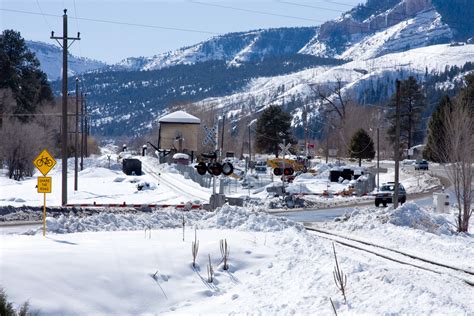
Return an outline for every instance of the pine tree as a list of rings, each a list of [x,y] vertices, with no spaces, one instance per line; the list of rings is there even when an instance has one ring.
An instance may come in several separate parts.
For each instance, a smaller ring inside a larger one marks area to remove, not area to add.
[[[354,134],[350,141],[349,154],[351,158],[359,158],[359,166],[361,166],[361,159],[372,159],[375,157],[374,142],[364,129],[361,128]]]
[[[278,158],[279,148],[278,144],[285,138],[286,143],[296,143],[291,132],[291,116],[282,110],[281,107],[272,105],[263,111],[260,117],[257,121],[256,132],[257,134],[255,144],[258,151],[268,153],[273,152]]]
[[[39,62],[33,53],[27,47],[24,40],[18,32],[11,30],[4,30],[0,36],[0,89],[10,89],[16,102],[16,106],[13,110],[14,114],[31,114],[36,112],[37,105],[47,100],[52,100],[52,92],[47,81],[47,77],[39,68]],[[23,122],[28,120],[27,115],[19,118]],[[1,108],[2,111],[7,109]]]
[[[400,140],[401,148],[408,148],[412,147],[415,139],[416,131],[421,121],[421,114],[426,104],[424,96],[422,92],[422,87],[418,84],[416,79],[412,75],[406,80],[401,81],[400,90]],[[390,110],[387,117],[391,123],[391,125],[388,131],[389,138],[393,144],[395,137],[395,120],[396,98],[396,92],[392,97],[389,103]]]
[[[432,115],[429,123],[427,143],[423,151],[423,158],[435,162],[445,162],[442,155],[443,149],[439,146],[443,146],[444,130],[444,114],[448,109],[451,113],[453,106],[451,100],[448,96],[444,96],[440,101],[437,107]]]

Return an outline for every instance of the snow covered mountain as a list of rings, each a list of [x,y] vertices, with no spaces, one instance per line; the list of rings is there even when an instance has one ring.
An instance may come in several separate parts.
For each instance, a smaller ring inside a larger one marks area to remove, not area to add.
[[[109,70],[153,70],[180,64],[190,64],[212,60],[223,60],[230,64],[237,64],[247,61],[260,60],[267,57],[294,54],[307,54],[325,57],[348,59],[370,58],[379,56],[387,53],[404,51],[411,48],[423,47],[431,44],[448,43],[454,38],[452,28],[442,21],[442,17],[431,0],[386,0],[376,2],[372,0],[365,6],[359,6],[343,15],[339,19],[323,23],[320,27],[282,28],[225,34],[194,45],[151,57],[128,58],[110,67]]]
[[[43,72],[47,74],[49,80],[52,81],[60,79],[62,75],[62,49],[54,45],[36,41],[25,41],[29,49],[36,54],[36,56],[40,62],[40,66]],[[68,61],[69,66],[68,70],[68,74],[72,76],[89,71],[105,67],[107,65],[100,61],[90,59],[77,57],[69,54]]]
[[[297,126],[302,101],[315,96],[310,85],[330,86],[339,78],[343,84],[345,93],[361,104],[385,102],[392,95],[395,78],[403,79],[411,75],[423,80],[432,80],[438,89],[454,89],[453,76],[459,80],[462,74],[473,69],[474,45],[470,44],[474,35],[474,23],[462,17],[474,15],[474,2],[463,0],[367,0],[366,4],[360,5],[345,13],[338,19],[324,23],[320,26],[299,28],[282,28],[234,33],[218,36],[192,46],[150,57],[134,57],[104,68],[86,77],[91,94],[90,103],[99,133],[106,135],[120,135],[130,130],[139,133],[149,128],[156,117],[165,112],[169,105],[182,103],[213,106],[224,109],[236,120],[250,113],[256,113],[270,104],[292,104],[287,109],[293,112]],[[447,78],[446,74],[453,66],[454,72]],[[241,104],[245,104],[249,109],[243,109]]]
[[[181,64],[191,64],[213,60],[223,60],[232,64],[238,64],[242,62],[260,60],[269,57],[297,54],[308,42],[317,33],[318,27],[302,27],[300,28],[279,28],[226,34],[221,36],[217,36],[205,41],[192,46],[161,54],[151,57],[128,58],[110,67],[109,70],[127,70],[131,71],[150,70],[154,70]]]

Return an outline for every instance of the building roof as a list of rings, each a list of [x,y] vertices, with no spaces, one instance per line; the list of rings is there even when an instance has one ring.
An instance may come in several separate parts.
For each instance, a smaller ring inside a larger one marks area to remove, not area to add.
[[[171,113],[164,116],[159,119],[159,123],[174,123],[193,124],[200,124],[201,120],[198,118],[186,112],[182,111],[178,111]]]

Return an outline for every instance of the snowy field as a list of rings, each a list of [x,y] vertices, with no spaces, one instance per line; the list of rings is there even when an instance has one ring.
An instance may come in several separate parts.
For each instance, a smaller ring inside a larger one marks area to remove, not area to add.
[[[333,282],[334,259],[330,242],[305,231],[299,224],[254,210],[225,206],[214,213],[195,211],[182,213],[174,210],[136,215],[102,214],[84,218],[74,217],[48,218],[48,234],[44,238],[38,229],[22,235],[2,233],[0,247],[1,260],[0,283],[6,291],[10,301],[17,305],[29,300],[33,311],[39,311],[41,315],[88,315],[107,314],[111,315],[164,314],[267,314],[333,315],[329,297],[334,301],[338,313],[345,315],[359,314],[468,315],[474,310],[473,288],[456,279],[392,262],[336,244],[339,263],[347,277],[347,304]],[[452,225],[448,216],[440,218],[409,204],[396,212],[367,210],[355,214],[335,227],[341,232],[350,232],[377,242],[382,242],[444,261],[457,266],[473,269],[473,235],[456,235],[451,232]],[[219,239],[226,239],[230,247],[229,270],[224,272],[219,247]],[[200,243],[196,268],[192,267],[191,243],[194,239],[194,228]],[[214,268],[214,281],[209,284],[207,274],[208,254]],[[183,242],[182,217],[184,213],[186,224]]]
[[[116,154],[111,154],[110,167],[107,157],[108,153],[101,156],[95,156],[84,159],[84,170],[79,172],[78,191],[74,191],[74,159],[68,159],[68,204],[121,204],[165,204],[172,205],[183,204],[190,201],[200,203],[209,200],[211,190],[202,187],[190,180],[177,173],[173,168],[169,168],[167,164],[159,165],[156,158],[148,157],[142,159],[143,166],[150,165],[155,174],[146,174],[139,176],[128,176],[123,173]],[[7,205],[20,206],[24,205],[39,206],[43,204],[43,195],[36,192],[37,176],[42,176],[38,171],[33,177],[20,181],[15,181],[6,177],[6,170],[1,170],[0,183],[1,192],[0,199],[0,205]],[[47,194],[47,205],[56,206],[61,205],[61,160],[58,158],[58,163],[47,176],[52,176],[52,193]],[[138,184],[147,184],[142,191],[137,189]]]

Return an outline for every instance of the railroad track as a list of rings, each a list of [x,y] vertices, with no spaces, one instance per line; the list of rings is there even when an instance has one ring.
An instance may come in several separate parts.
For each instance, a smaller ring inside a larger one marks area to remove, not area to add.
[[[184,190],[180,187],[167,180],[166,177],[161,176],[156,172],[151,169],[147,164],[142,162],[144,171],[156,179],[161,183],[165,184],[173,190],[183,195],[187,198],[191,200],[193,200],[206,201],[201,197],[199,196]]]
[[[471,286],[474,286],[474,271],[451,266],[401,251],[372,243],[345,236],[317,228],[305,226],[306,230],[310,231],[314,235],[327,239],[347,247],[355,249],[401,264],[410,266],[427,271],[442,275],[448,275],[462,281]]]

